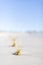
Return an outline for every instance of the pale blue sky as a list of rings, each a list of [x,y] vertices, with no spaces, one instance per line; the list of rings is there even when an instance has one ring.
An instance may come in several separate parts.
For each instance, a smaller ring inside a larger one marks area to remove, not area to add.
[[[34,30],[39,31],[43,31],[43,0],[0,0],[0,31],[29,31],[27,30],[33,31]]]

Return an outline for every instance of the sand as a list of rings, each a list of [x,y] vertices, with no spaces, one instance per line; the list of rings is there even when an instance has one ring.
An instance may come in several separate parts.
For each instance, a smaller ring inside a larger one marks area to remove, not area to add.
[[[5,33],[0,33],[0,65],[43,65],[43,33],[23,33],[25,32],[21,33],[21,32],[16,33],[12,33],[4,32]],[[22,51],[22,55],[18,56],[19,55],[14,55],[12,54],[16,52],[15,51],[18,49],[16,48],[20,48]],[[12,42],[14,38],[16,39],[17,47],[11,47],[12,43]]]

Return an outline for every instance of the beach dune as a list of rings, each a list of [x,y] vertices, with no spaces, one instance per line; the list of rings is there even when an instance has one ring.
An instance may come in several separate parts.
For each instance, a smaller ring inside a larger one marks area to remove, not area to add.
[[[0,33],[0,65],[43,65],[43,33],[36,33],[38,32],[34,33],[30,33],[22,32],[13,33],[3,32],[5,33]],[[13,52],[14,54],[19,47],[22,51],[22,54],[19,56],[13,55]],[[12,42],[13,40],[11,39],[15,38],[16,40],[16,44],[19,46],[17,47],[11,47]]]

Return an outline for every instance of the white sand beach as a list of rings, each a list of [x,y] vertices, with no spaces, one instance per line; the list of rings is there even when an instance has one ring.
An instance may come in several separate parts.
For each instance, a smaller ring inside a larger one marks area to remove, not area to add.
[[[0,33],[0,65],[43,65],[43,33],[20,33],[22,32],[14,33],[9,33],[5,32],[7,33],[3,32],[5,33]],[[12,42],[13,40],[11,39],[15,38],[16,40],[16,44],[17,42],[18,48],[20,48],[22,51],[22,55],[18,56],[19,55],[13,55],[13,52],[14,54],[17,49],[17,47],[11,47]]]

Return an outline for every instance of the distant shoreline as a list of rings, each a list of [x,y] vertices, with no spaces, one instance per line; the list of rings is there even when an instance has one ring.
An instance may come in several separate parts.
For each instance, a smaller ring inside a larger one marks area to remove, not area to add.
[[[26,32],[22,31],[0,31],[0,33],[21,33],[19,32],[24,33],[43,33],[43,31],[24,31]]]

